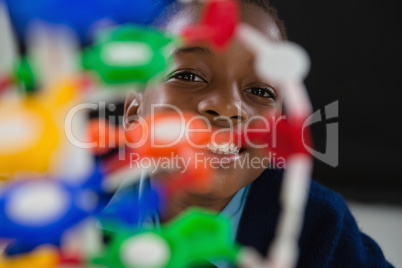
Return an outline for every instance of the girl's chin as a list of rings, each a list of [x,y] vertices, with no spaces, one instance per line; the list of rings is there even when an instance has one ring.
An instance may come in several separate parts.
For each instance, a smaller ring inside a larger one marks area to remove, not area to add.
[[[235,170],[221,169],[217,169],[214,174],[211,185],[206,189],[192,189],[187,191],[194,195],[207,198],[214,199],[225,199],[230,198],[239,190],[244,186],[238,185],[239,180],[234,181],[233,178],[238,178],[239,173]]]

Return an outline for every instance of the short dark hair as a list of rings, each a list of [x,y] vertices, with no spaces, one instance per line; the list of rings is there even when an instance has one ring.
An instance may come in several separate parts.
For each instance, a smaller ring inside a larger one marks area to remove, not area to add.
[[[280,34],[283,40],[287,40],[288,38],[286,29],[284,21],[279,17],[278,10],[273,6],[272,6],[269,0],[237,0],[240,2],[245,3],[252,4],[261,8],[266,12],[271,15],[278,27],[280,32]]]
[[[277,25],[280,32],[281,37],[284,41],[288,39],[285,24],[283,20],[279,16],[277,9],[270,4],[269,0],[237,0],[238,2],[243,3],[251,4],[261,8],[268,14],[271,16]],[[175,1],[164,10],[158,18],[154,21],[153,26],[159,28],[164,29],[166,26],[168,21],[183,9],[187,5],[177,1]]]

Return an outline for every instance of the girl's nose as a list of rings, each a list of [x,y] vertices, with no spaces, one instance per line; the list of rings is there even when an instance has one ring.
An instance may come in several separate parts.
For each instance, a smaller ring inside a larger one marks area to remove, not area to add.
[[[198,103],[198,112],[202,115],[206,117],[212,124],[221,127],[230,127],[241,123],[247,120],[248,116],[243,107],[241,98],[237,90],[230,90],[230,93],[226,90],[220,90],[211,90],[207,97]]]

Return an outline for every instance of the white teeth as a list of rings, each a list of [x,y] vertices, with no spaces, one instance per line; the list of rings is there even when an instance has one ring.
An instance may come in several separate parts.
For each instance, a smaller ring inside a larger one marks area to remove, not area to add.
[[[230,144],[228,143],[218,144],[220,145],[213,143],[208,143],[207,147],[212,153],[221,154],[239,154],[240,148],[238,148],[235,144],[231,143]]]

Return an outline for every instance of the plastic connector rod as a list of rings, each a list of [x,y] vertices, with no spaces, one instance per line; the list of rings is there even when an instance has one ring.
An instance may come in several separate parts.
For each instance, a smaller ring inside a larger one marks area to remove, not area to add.
[[[287,114],[290,120],[292,117],[301,118],[308,118],[312,114],[313,108],[307,91],[303,83],[298,81],[288,81],[282,83],[284,90],[284,104],[287,110]]]
[[[77,63],[79,52],[79,42],[78,38],[72,30],[66,26],[58,26],[47,24],[43,22],[36,22],[31,24],[27,36],[27,46],[28,56],[32,61],[33,67],[37,76],[38,86],[43,90],[47,90],[49,86],[64,78],[73,76],[78,74],[79,67]]]
[[[255,66],[257,74],[262,78],[277,82],[283,86],[284,96],[284,101],[287,108],[287,114],[290,124],[299,124],[300,119],[308,118],[312,110],[312,106],[306,90],[302,82],[309,70],[310,66],[310,60],[305,50],[296,44],[287,41],[281,42],[278,41],[274,42],[265,37],[255,29],[245,24],[241,24],[237,30],[237,38],[252,52],[256,55],[256,61]],[[298,244],[298,239],[302,229],[303,223],[304,212],[308,197],[311,173],[313,163],[311,157],[307,154],[297,153],[297,149],[294,153],[291,153],[287,159],[287,167],[284,174],[283,183],[281,190],[280,202],[282,207],[277,227],[276,236],[268,252],[268,259],[264,261],[263,267],[288,268],[296,267],[299,253]],[[249,255],[248,259],[260,264],[257,259]]]
[[[15,36],[13,32],[7,6],[4,2],[0,0],[0,37],[1,35],[0,44],[0,75],[8,74],[12,72],[14,65],[19,59],[17,51],[17,44]]]
[[[236,37],[244,46],[256,55],[256,60],[255,64],[256,71],[259,76],[273,80],[279,83],[289,81],[302,81],[307,75],[310,69],[310,60],[306,51],[298,44],[288,41],[273,41],[262,35],[259,31],[244,23],[241,23],[236,30]]]
[[[269,250],[268,260],[274,267],[289,268],[296,267],[298,256],[298,243],[299,235],[302,229],[303,224],[304,212],[308,197],[310,183],[310,179],[313,163],[311,157],[306,155],[301,154],[299,155],[293,155],[288,161],[288,167],[284,175],[283,184],[280,195],[280,202],[282,207],[282,211],[279,218],[277,233],[276,237]]]

